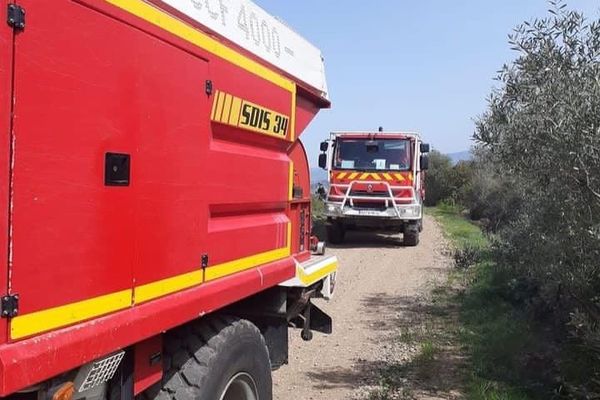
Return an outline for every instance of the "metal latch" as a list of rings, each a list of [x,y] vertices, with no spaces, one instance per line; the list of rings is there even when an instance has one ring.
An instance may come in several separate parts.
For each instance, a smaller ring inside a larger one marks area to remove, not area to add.
[[[7,21],[8,25],[17,30],[23,30],[25,27],[25,11],[22,7],[15,4],[9,4],[8,7],[7,17]]]
[[[19,295],[17,294],[13,294],[11,295],[7,295],[2,297],[1,302],[1,316],[4,318],[12,318],[18,315],[18,311]]]
[[[205,83],[205,92],[209,97],[213,92],[213,82],[210,80],[206,80]]]
[[[208,254],[203,254],[201,258],[201,265],[203,269],[207,268],[209,263],[209,258]]]

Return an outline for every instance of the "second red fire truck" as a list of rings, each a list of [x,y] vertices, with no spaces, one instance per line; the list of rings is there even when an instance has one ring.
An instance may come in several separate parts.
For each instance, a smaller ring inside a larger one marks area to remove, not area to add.
[[[339,243],[343,241],[347,230],[360,229],[372,229],[401,232],[405,246],[416,246],[419,241],[419,234],[423,226],[423,202],[425,195],[424,172],[428,167],[428,159],[429,145],[423,142],[419,134],[403,132],[385,132],[381,129],[375,132],[332,132],[329,140],[321,143],[320,167],[329,170],[329,190],[326,201],[327,231],[330,243]]]

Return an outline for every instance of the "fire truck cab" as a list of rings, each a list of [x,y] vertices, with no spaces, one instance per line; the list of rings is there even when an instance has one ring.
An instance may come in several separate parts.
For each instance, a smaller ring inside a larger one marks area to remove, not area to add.
[[[321,153],[318,166],[329,171],[329,189],[326,201],[326,208],[328,241],[335,244],[343,241],[347,230],[358,229],[369,229],[402,232],[404,245],[415,246],[419,243],[419,234],[423,226],[423,202],[425,195],[424,172],[428,167],[428,159],[429,145],[423,142],[418,134],[402,132],[385,132],[381,129],[377,132],[333,132],[328,140],[321,143]]]

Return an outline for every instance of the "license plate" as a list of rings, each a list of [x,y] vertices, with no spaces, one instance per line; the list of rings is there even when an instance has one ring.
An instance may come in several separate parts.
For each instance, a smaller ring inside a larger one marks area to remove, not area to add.
[[[359,211],[359,215],[372,216],[377,216],[381,214],[377,211],[371,210],[357,210]]]

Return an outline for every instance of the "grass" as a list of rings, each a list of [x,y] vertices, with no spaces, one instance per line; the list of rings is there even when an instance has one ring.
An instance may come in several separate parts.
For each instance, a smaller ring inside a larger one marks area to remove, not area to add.
[[[428,214],[434,216],[441,225],[454,253],[459,253],[455,257],[456,267],[445,282],[436,284],[430,292],[430,297],[417,307],[411,322],[398,328],[395,344],[404,349],[412,349],[412,356],[406,361],[386,363],[378,373],[376,389],[369,394],[368,400],[417,399],[432,395],[453,398],[457,396],[470,400],[538,400],[551,398],[548,391],[542,392],[532,383],[540,383],[528,370],[544,370],[544,365],[530,365],[528,355],[539,353],[539,343],[544,341],[535,335],[536,328],[530,326],[527,318],[508,299],[510,277],[494,263],[489,241],[480,228],[463,217],[456,206],[443,205],[427,209]]]
[[[457,208],[447,205],[442,205],[427,211],[440,222],[447,237],[457,251],[476,248],[481,252],[475,265],[468,269],[455,272],[464,276],[463,282],[467,282],[467,287],[457,293],[453,300],[459,307],[459,341],[468,360],[464,369],[466,399],[477,400],[526,400],[537,398],[532,394],[524,372],[523,360],[528,353],[535,350],[536,342],[526,318],[505,299],[504,292],[508,278],[496,266],[488,249],[488,240],[478,227],[461,216]]]
[[[459,299],[461,303],[461,324],[464,329],[460,338],[470,358],[469,370],[468,398],[476,400],[515,399],[529,399],[527,382],[523,374],[523,361],[529,351],[534,349],[535,341],[524,317],[520,316],[499,294],[493,285],[494,277],[491,265],[479,264],[476,273],[477,277],[474,284]]]
[[[421,344],[420,354],[417,357],[420,362],[429,362],[434,361],[435,357],[440,351],[437,345],[432,342],[428,340]]]
[[[486,247],[488,243],[480,228],[460,216],[459,209],[455,206],[446,204],[442,204],[434,208],[430,208],[426,209],[429,214],[434,216],[443,226],[445,234],[457,249],[468,246]]]
[[[475,399],[498,400],[529,400],[530,398],[520,390],[512,389],[504,387],[500,387],[492,381],[484,379],[479,379],[475,378],[470,385],[468,399]]]

